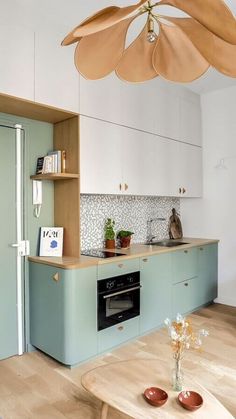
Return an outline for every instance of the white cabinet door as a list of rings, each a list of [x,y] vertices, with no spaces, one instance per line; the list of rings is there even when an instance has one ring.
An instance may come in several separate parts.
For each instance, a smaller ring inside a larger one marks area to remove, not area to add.
[[[123,146],[122,144],[123,155],[122,159],[124,194],[144,195],[173,196],[179,192],[176,186],[176,175],[175,166],[179,151],[179,143],[157,136],[130,129],[123,128],[124,132],[122,136]]]
[[[154,143],[155,138],[153,135],[145,133],[132,129],[123,127],[122,144],[122,176],[123,192],[132,195],[149,195],[154,194],[153,185],[154,177],[156,176],[155,171],[155,154],[153,149],[155,142]]]
[[[146,133],[140,131],[87,117],[81,117],[80,130],[80,145],[81,193],[108,194],[124,194],[131,195],[197,197],[201,195],[202,171],[201,166],[202,149],[198,147]]]
[[[180,143],[179,172],[179,187],[182,189],[180,195],[182,197],[202,197],[202,148],[182,143]]]
[[[21,98],[34,101],[34,32],[24,26],[10,25],[0,25],[0,57],[1,55],[0,64],[0,92]]]
[[[86,80],[81,77],[80,82],[80,113],[83,115],[101,119],[109,122],[113,122],[144,131],[148,133],[161,135],[170,138],[179,139],[180,135],[180,99],[176,91],[172,91],[163,80],[158,78],[144,83],[136,84],[122,82],[113,74],[103,80],[93,81]]]
[[[161,85],[158,90],[154,90],[152,93],[154,96],[153,105],[155,109],[155,128],[154,132],[164,137],[173,139],[178,140],[180,139],[180,101],[179,97],[174,90],[172,91],[170,87]]]
[[[35,101],[44,104],[71,111],[75,112],[79,112],[79,76],[73,62],[73,48],[63,47],[60,45],[64,35],[63,31],[56,32],[55,30],[52,31],[44,29],[43,31],[38,31],[36,34],[35,45]]]
[[[201,137],[202,139],[201,124],[201,112],[200,101],[195,101],[185,98],[181,98],[180,111],[180,137],[181,141],[196,145],[201,146],[202,142]]]
[[[80,77],[80,114],[103,120],[120,124],[122,123],[121,110],[123,105],[122,105],[120,93],[121,82],[113,73],[111,75],[101,80],[97,80],[93,81],[89,80],[86,80],[82,77]]]
[[[154,133],[156,113],[155,106],[153,102],[153,98],[151,86],[153,85],[153,80],[148,82],[139,84],[136,84],[121,82],[121,101],[122,105],[121,112],[122,124],[128,127],[130,127],[145,131],[145,132]]]
[[[161,196],[177,196],[178,194],[177,182],[178,174],[178,170],[179,142],[160,137],[155,137],[155,149],[156,161],[155,170],[156,174],[155,183],[155,187],[156,195]]]
[[[122,132],[119,126],[94,119],[85,117],[80,117],[80,163],[81,185],[81,193],[108,194],[120,194],[121,192],[120,186],[122,182],[122,169],[121,164],[122,160],[121,137]]]
[[[171,91],[161,79],[158,78],[141,84],[132,84],[124,83],[121,85],[122,119],[122,123],[127,126],[139,129],[151,133],[174,139],[179,139],[180,133],[180,112],[179,97],[176,93]]]

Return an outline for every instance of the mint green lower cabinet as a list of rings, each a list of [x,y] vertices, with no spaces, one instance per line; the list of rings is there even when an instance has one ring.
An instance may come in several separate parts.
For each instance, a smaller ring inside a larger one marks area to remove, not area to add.
[[[97,303],[96,299],[97,279],[97,268],[93,267],[81,269],[66,270],[41,264],[30,262],[30,336],[31,344],[48,354],[59,361],[67,365],[73,365],[89,358],[97,354],[97,315],[96,311]]]
[[[217,243],[201,246],[190,250],[194,250],[187,263],[188,267],[185,274],[184,269],[184,265],[180,268],[177,260],[178,252],[173,253],[173,267],[177,272],[175,279],[180,278],[179,273],[181,271],[181,277],[185,278],[189,276],[186,280],[174,284],[172,290],[172,316],[175,317],[177,313],[185,314],[214,300],[217,296],[218,270],[218,247]],[[192,278],[190,277],[196,270],[196,275]],[[194,253],[194,261],[191,259]],[[191,261],[192,269],[190,266],[190,260]]]
[[[177,313],[186,314],[214,300],[217,296],[217,274],[218,268],[217,258],[218,253],[217,244],[210,244],[188,249],[169,252],[147,257],[119,261],[115,263],[106,263],[87,268],[68,270],[42,264],[30,262],[30,340],[31,344],[64,364],[72,366],[113,348],[161,326],[167,317],[176,317]],[[140,270],[141,287],[140,295],[140,316],[126,321],[98,332],[97,327],[97,280]]]
[[[191,248],[189,249],[185,249],[176,251],[172,253],[172,283],[177,283],[191,279],[198,275],[198,267],[197,248]]]
[[[110,278],[133,272],[139,271],[139,258],[135,258],[129,260],[121,261],[114,263],[107,263],[99,265],[98,266],[98,280],[103,279]]]
[[[197,248],[198,254],[198,265],[199,285],[199,289],[201,301],[201,304],[205,304],[209,302],[214,300],[217,296],[218,272],[218,244],[208,244],[210,245],[201,246]]]
[[[175,318],[178,313],[183,314],[193,311],[194,309],[198,307],[202,304],[201,300],[200,285],[199,277],[196,277],[189,280],[173,285],[172,290],[172,317]]]
[[[140,318],[136,316],[135,318],[128,320],[124,322],[100,331],[98,333],[98,350],[100,354],[105,351],[121,344],[125,342],[138,336],[139,334],[139,324]]]
[[[161,325],[167,317],[171,317],[171,291],[172,287],[171,268],[171,253],[164,253],[166,254],[156,255],[149,257],[140,259],[141,290],[140,327],[140,333],[142,334]]]

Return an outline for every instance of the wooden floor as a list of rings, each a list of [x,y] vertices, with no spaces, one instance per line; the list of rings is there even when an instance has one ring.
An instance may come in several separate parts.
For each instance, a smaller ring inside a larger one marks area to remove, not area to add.
[[[0,362],[0,417],[4,419],[32,418],[57,419],[69,418],[84,419],[99,419],[100,402],[91,396],[81,387],[80,378],[83,373],[92,368],[111,362],[133,358],[155,358],[161,360],[168,360],[171,364],[172,358],[168,337],[165,328],[137,340],[92,361],[71,370],[63,366],[40,352],[35,352],[18,357],[14,357]],[[231,413],[236,417],[236,308],[215,304],[190,315],[193,325],[199,328],[207,328],[211,334],[205,341],[202,352],[187,352],[183,364],[183,368],[194,376],[196,380],[214,394]],[[108,419],[123,419],[128,418],[111,409]]]

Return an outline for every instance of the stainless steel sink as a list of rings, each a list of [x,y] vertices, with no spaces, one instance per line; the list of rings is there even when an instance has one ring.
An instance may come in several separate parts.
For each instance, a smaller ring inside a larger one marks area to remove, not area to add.
[[[175,247],[177,246],[189,244],[190,243],[180,241],[172,240],[161,240],[163,241],[150,242],[146,242],[145,245],[159,246],[162,247]]]

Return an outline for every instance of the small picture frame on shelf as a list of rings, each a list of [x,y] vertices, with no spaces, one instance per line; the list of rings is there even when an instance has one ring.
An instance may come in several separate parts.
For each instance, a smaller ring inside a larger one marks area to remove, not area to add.
[[[39,256],[51,256],[62,257],[63,253],[63,227],[41,227],[40,232],[40,239]]]

